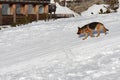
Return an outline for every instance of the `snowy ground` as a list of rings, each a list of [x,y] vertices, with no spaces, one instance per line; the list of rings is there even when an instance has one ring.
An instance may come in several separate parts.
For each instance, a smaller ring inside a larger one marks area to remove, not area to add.
[[[37,22],[34,22],[27,25],[19,26],[15,28],[7,28],[0,31],[0,80],[120,80],[120,26],[120,13],[111,13],[113,14],[96,15],[84,17],[80,16],[81,17],[77,17],[65,19],[59,19],[54,21],[52,20],[48,22],[41,21]],[[78,26],[82,26],[88,23],[95,21],[99,21],[103,23],[109,30],[108,34],[104,36],[104,33],[101,33],[100,37],[90,38],[89,36],[87,40],[82,40],[82,36],[80,37],[76,34]]]

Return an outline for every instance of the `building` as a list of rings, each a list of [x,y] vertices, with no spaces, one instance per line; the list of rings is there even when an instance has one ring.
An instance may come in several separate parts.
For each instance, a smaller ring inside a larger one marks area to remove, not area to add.
[[[15,23],[21,21],[19,20],[27,16],[33,17],[31,19],[35,20],[39,20],[39,19],[41,16],[41,14],[48,13],[48,6],[50,2],[50,0],[0,0],[0,25],[7,24]]]

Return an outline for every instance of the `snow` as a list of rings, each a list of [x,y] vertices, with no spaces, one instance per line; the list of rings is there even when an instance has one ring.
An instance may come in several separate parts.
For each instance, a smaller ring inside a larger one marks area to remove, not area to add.
[[[89,7],[87,11],[82,12],[82,14],[80,15],[85,16],[89,16],[99,14],[101,8],[102,9],[104,13],[106,10],[107,9],[103,6],[107,6],[106,7],[109,5],[101,4],[100,5],[94,4],[93,6]],[[92,13],[93,13],[93,14],[92,15]]]
[[[118,10],[117,10],[119,14],[120,12],[120,6]],[[119,2],[119,6],[120,4],[120,0],[118,0]]]
[[[85,16],[80,16],[78,17],[53,20],[51,20],[47,22],[43,21],[33,22],[29,24],[25,25],[18,26],[14,28],[11,27],[0,30],[0,80],[120,80],[120,26],[120,13],[114,13],[110,14],[99,15]],[[80,26],[80,27],[88,23],[92,22],[94,21],[98,21],[103,23],[109,30],[108,34],[101,33],[100,37],[93,37],[95,38],[88,37],[88,39],[84,40],[82,40],[82,35],[81,37],[76,34],[77,32],[77,27]]]
[[[56,9],[56,14],[73,14],[75,17],[78,16],[80,15],[76,13],[68,8],[64,6],[60,6],[57,2],[55,3],[54,0],[51,0],[51,3],[54,3],[56,4],[57,8]]]
[[[55,3],[54,0],[51,0],[51,3],[54,3],[56,4],[57,8],[56,9],[56,14],[73,14],[75,17],[78,16],[80,15],[76,13],[65,6],[60,6],[57,2]]]
[[[66,7],[62,6],[61,6],[57,3],[56,2],[57,7],[56,12],[56,14],[74,14],[74,16],[79,16],[79,14],[78,14]]]

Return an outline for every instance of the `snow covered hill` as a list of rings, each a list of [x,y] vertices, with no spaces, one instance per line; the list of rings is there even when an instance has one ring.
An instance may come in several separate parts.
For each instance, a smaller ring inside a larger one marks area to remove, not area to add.
[[[120,13],[113,13],[111,14],[98,15],[88,16],[81,16],[72,18],[60,19],[54,20],[56,21],[51,20],[48,22],[40,21],[31,23],[26,25],[22,25],[14,28],[8,28],[0,30],[0,80],[120,80],[120,26]],[[90,37],[89,36],[87,40],[82,40],[83,36],[79,36],[75,33],[77,33],[77,27],[80,26],[80,27],[88,23],[92,22],[94,21],[98,21],[103,23],[109,30],[108,34],[104,36],[104,33],[101,33],[100,37],[96,37],[92,38]]]
[[[107,9],[103,6],[107,6],[106,7],[109,5],[101,4],[99,5],[95,4],[89,8],[88,9],[87,11],[82,12],[82,14],[80,15],[84,16],[88,16],[95,15],[99,14],[101,8],[102,9],[104,13],[106,10]]]

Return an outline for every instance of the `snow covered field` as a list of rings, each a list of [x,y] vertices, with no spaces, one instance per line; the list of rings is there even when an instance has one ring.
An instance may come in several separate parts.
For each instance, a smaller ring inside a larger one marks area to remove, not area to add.
[[[82,17],[82,16],[71,18],[63,19],[59,19],[54,21],[52,20],[48,22],[41,21],[32,23],[14,28],[8,28],[0,30],[0,80],[120,80],[120,13],[113,13],[111,14],[98,15],[86,16]],[[87,40],[82,40],[83,36],[79,37],[76,33],[77,33],[77,28],[78,26],[82,26],[93,21],[98,21],[103,23],[109,30],[108,34],[104,36],[104,33],[101,33],[100,37],[96,37],[92,38],[90,37],[89,36]]]

